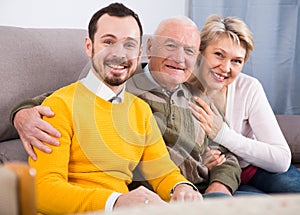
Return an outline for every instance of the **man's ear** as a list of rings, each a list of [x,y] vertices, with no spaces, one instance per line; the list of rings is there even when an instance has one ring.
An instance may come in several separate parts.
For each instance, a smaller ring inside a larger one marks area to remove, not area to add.
[[[138,56],[138,60],[137,58],[139,64],[140,62],[141,64],[141,60],[143,52],[143,45],[141,45],[140,48]]]
[[[90,38],[88,37],[86,37],[85,40],[85,49],[86,53],[88,56],[88,57],[92,58],[93,50],[93,44]]]
[[[148,38],[146,45],[146,52],[148,59],[150,59],[152,54],[151,50],[152,48],[152,38],[150,38],[152,37]]]

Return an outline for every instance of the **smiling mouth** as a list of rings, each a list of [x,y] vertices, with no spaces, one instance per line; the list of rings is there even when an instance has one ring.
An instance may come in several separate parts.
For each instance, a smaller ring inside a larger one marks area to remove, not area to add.
[[[170,65],[166,65],[166,67],[167,67],[174,70],[185,70],[183,68],[179,67],[172,66]]]
[[[108,64],[110,63],[106,64],[107,66],[113,69],[121,70],[126,69],[129,67],[126,65],[112,64]]]
[[[228,76],[224,76],[216,73],[212,71],[211,72],[214,78],[220,81],[223,81],[229,78]]]

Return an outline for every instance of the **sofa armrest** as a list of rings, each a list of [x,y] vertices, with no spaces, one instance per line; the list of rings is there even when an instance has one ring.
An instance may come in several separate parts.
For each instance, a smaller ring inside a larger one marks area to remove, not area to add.
[[[0,213],[13,215],[24,214],[32,215],[36,214],[36,205],[35,182],[35,170],[26,163],[18,162],[8,162],[1,166],[0,167],[0,196],[1,200],[0,203]]]
[[[292,162],[298,166],[300,166],[300,115],[276,115],[277,120],[282,131],[288,143],[292,153]]]

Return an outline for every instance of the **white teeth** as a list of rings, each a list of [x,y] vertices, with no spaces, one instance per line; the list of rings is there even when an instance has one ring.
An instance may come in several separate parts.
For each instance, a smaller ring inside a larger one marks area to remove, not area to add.
[[[124,69],[124,66],[112,64],[107,65],[112,68],[119,69]]]
[[[223,76],[219,75],[215,73],[213,74],[219,79],[225,80],[224,79],[226,78]]]

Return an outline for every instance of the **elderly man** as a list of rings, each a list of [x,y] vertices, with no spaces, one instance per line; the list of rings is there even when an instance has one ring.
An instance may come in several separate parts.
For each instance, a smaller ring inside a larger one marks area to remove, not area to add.
[[[153,36],[150,37],[147,42],[146,52],[149,60],[147,65],[143,65],[144,68],[139,70],[126,84],[127,90],[145,100],[150,106],[156,118],[172,159],[180,168],[182,173],[197,186],[201,193],[219,195],[223,194],[230,195],[236,191],[240,181],[240,168],[236,157],[223,147],[215,144],[206,138],[205,134],[199,123],[193,115],[190,109],[190,104],[194,103],[191,91],[191,86],[184,82],[190,77],[197,59],[200,42],[200,36],[196,25],[193,21],[186,17],[182,16],[167,19],[161,22],[157,28]],[[217,159],[212,159],[214,163],[209,163],[210,154]],[[207,146],[213,148],[219,150],[210,150]],[[220,155],[220,151],[225,154]]]

